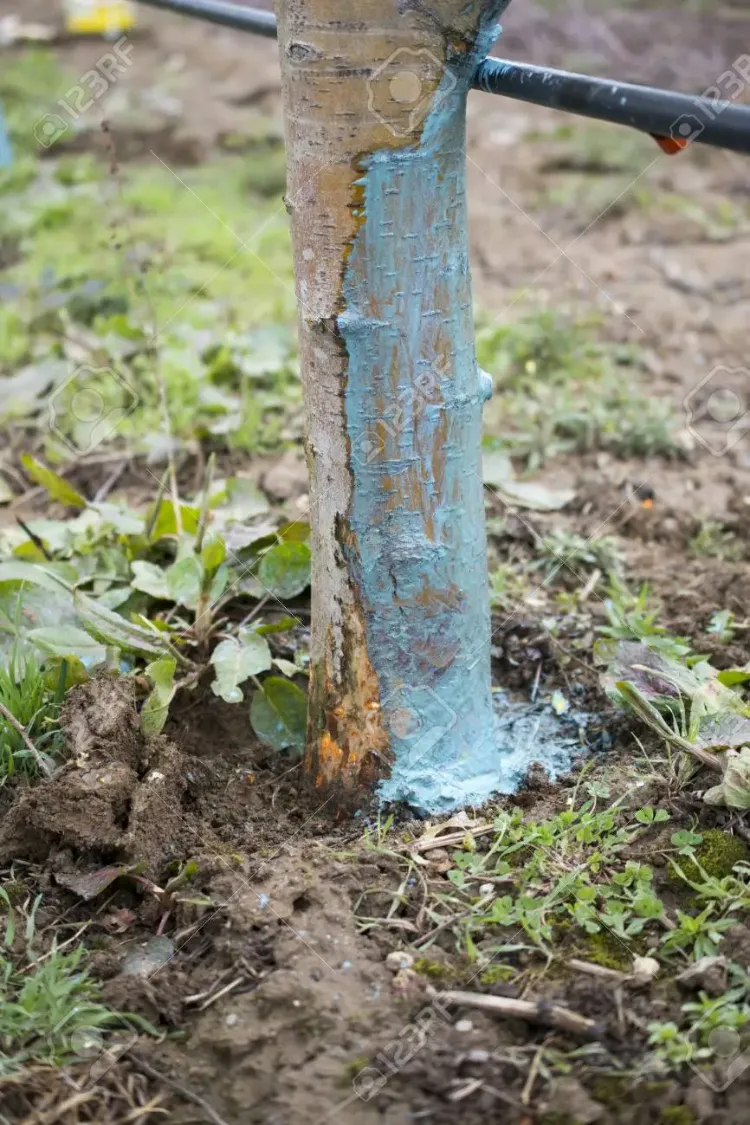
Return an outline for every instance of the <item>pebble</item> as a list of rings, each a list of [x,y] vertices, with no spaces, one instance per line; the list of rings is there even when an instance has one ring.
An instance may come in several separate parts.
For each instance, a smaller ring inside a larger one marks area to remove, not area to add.
[[[465,1056],[466,1061],[479,1064],[486,1063],[490,1057],[490,1052],[484,1049],[476,1048],[468,1051]]]
[[[405,951],[392,951],[385,957],[385,964],[388,969],[395,973],[412,967],[414,962],[413,956],[409,953]]]
[[[468,1019],[460,1019],[454,1025],[454,1029],[461,1033],[467,1033],[472,1031],[474,1026],[472,1021]]]

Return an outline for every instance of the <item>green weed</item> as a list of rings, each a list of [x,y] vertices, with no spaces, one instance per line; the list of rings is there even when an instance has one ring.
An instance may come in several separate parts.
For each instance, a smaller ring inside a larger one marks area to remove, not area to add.
[[[57,723],[65,682],[65,669],[54,690],[50,686],[50,678],[37,654],[17,643],[11,649],[7,663],[0,668],[0,701],[26,731],[30,739],[41,753],[51,757],[60,749],[61,735]],[[0,783],[17,773],[33,776],[38,776],[39,766],[20,732],[0,713]]]
[[[547,309],[512,324],[495,326],[479,317],[476,346],[480,365],[495,375],[495,394],[485,410],[486,430],[513,454],[524,457],[531,470],[557,454],[605,449],[619,456],[678,455],[670,404],[638,392],[638,355],[634,348],[606,344],[597,338],[597,324],[569,321]]]

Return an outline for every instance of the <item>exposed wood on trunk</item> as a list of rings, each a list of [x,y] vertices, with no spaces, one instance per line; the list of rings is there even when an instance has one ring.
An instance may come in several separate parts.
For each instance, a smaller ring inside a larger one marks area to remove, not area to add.
[[[489,619],[480,448],[481,411],[487,384],[475,361],[465,202],[465,101],[472,75],[497,33],[498,0],[279,0],[279,20],[288,158],[287,206],[291,215],[299,306],[301,362],[308,417],[313,563],[312,666],[306,775],[324,796],[335,790],[342,805],[356,806],[379,779],[382,795],[436,810],[484,799],[492,789],[494,750],[489,671]]]

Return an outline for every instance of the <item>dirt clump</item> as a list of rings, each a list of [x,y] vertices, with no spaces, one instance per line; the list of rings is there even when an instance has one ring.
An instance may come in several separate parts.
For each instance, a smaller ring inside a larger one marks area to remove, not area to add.
[[[181,756],[174,745],[162,738],[146,739],[140,731],[132,681],[101,676],[70,691],[61,719],[67,746],[68,762],[47,783],[20,790],[0,829],[0,863],[19,858],[41,861],[66,850],[76,856],[125,863],[144,861],[150,872],[157,874],[181,839],[181,797],[184,787]]]

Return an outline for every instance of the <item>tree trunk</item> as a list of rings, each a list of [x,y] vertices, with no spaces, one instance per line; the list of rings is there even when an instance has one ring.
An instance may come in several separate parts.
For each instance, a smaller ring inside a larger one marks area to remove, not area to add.
[[[497,35],[501,0],[280,0],[278,5],[288,161],[287,205],[291,215],[299,312],[301,366],[307,408],[313,563],[311,677],[306,775],[322,794],[350,809],[359,805],[379,780],[380,796],[434,812],[486,799],[497,777],[489,667],[490,629],[480,444],[481,412],[488,382],[475,363],[465,190],[465,102],[472,75]]]

